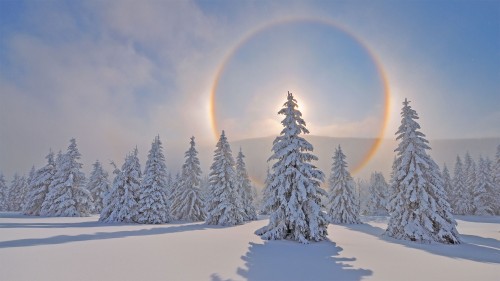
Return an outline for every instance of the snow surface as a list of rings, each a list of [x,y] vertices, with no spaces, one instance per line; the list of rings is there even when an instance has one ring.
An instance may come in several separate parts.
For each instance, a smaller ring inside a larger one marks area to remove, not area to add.
[[[456,245],[424,244],[397,240],[381,236],[387,225],[387,217],[361,217],[366,224],[356,225],[329,225],[328,230],[330,240],[305,245],[291,241],[266,241],[254,234],[255,230],[267,224],[267,218],[232,227],[210,226],[200,223],[175,223],[160,225],[120,224],[106,224],[97,222],[98,217],[31,217],[13,213],[0,213],[0,280],[253,280],[500,280],[500,217],[457,217],[458,231],[462,234],[463,244]]]

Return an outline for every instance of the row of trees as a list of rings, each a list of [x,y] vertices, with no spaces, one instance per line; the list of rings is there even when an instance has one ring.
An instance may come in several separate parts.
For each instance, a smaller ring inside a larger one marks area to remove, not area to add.
[[[98,162],[94,166],[90,181],[86,187],[76,146],[76,142],[72,139],[67,153],[58,155],[55,161],[50,153],[47,166],[32,173],[26,199],[14,197],[8,202],[19,199],[26,214],[37,214],[63,216],[89,215],[102,201],[101,221],[112,222],[166,223],[173,219],[204,220],[209,224],[234,225],[256,218],[252,192],[241,150],[235,162],[229,144],[223,131],[217,144],[209,175],[206,196],[202,196],[200,190],[201,172],[193,137],[181,174],[172,181],[167,176],[164,157],[159,137],[155,138],[142,175],[136,149],[127,156],[121,169],[115,168],[113,185],[106,184],[107,176]],[[418,116],[406,99],[403,104],[401,125],[396,133],[398,144],[388,189],[381,173],[373,173],[369,190],[371,194],[367,210],[370,214],[384,214],[386,210],[391,215],[385,235],[400,239],[426,242],[461,243],[450,203],[459,208],[466,197],[458,183],[465,183],[471,195],[469,210],[481,214],[491,214],[493,205],[481,204],[482,200],[491,200],[484,194],[498,194],[498,172],[493,173],[486,168],[488,161],[480,161],[480,169],[466,169],[468,177],[447,181],[446,170],[442,173],[427,151],[430,147],[417,122]],[[269,160],[272,164],[267,176],[262,210],[269,215],[269,224],[255,232],[265,239],[290,239],[305,243],[326,239],[328,223],[360,223],[360,201],[356,194],[354,181],[348,171],[345,156],[340,146],[335,151],[327,192],[320,187],[325,176],[312,162],[317,160],[312,145],[300,135],[309,133],[293,95],[288,93],[287,100],[278,114],[284,115],[282,122],[284,128],[273,143],[272,154]],[[494,169],[499,169],[499,154]],[[455,178],[463,174],[457,172]]]
[[[467,152],[464,157],[457,156],[454,172],[452,176],[445,162],[441,171],[443,179],[444,188],[454,215],[500,215],[500,145],[499,145],[493,162],[490,158],[480,156],[477,163]],[[369,183],[358,182],[357,187],[358,199],[362,214],[367,215],[388,215],[389,208],[388,204],[391,193],[391,190],[382,173],[378,172],[374,172],[371,176]]]
[[[500,144],[497,148],[495,162],[492,162],[488,157],[484,158],[481,155],[477,164],[468,152],[466,153],[463,162],[461,156],[457,157],[452,178],[446,165],[444,165],[442,173],[447,194],[455,214],[466,215],[500,215]]]
[[[232,157],[231,150],[223,132],[215,153],[209,179],[208,192],[201,192],[202,183],[200,163],[197,154],[194,137],[191,138],[190,147],[185,154],[185,161],[180,174],[173,180],[167,173],[162,144],[158,136],[154,139],[143,173],[140,165],[137,148],[127,155],[121,169],[112,162],[114,178],[112,184],[109,183],[109,176],[99,161],[95,162],[88,182],[81,169],[83,165],[79,162],[81,155],[77,149],[76,140],[72,138],[66,153],[60,153],[54,160],[54,155],[51,151],[47,157],[47,164],[38,170],[32,169],[28,178],[15,176],[12,185],[8,189],[2,176],[0,176],[0,210],[20,211],[28,215],[59,216],[87,216],[93,214],[100,214],[99,220],[103,222],[132,222],[153,224],[166,223],[172,220],[201,221],[205,220],[210,224],[230,225],[257,219],[257,214],[254,207],[253,190],[246,170],[243,151],[239,151],[236,163]],[[226,218],[235,216],[236,220]],[[233,210],[231,216],[227,210]]]

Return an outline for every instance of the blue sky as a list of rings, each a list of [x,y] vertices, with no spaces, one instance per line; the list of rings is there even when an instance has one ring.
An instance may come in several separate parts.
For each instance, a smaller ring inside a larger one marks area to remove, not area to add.
[[[202,145],[212,146],[214,142],[209,120],[209,96],[215,73],[228,53],[244,38],[267,23],[287,18],[304,18],[336,22],[337,28],[318,24],[290,24],[270,28],[250,38],[230,59],[218,93],[218,116],[230,139],[269,135],[279,128],[276,112],[286,93],[277,92],[289,86],[304,103],[304,115],[312,134],[336,136],[372,136],[380,122],[382,102],[378,77],[372,60],[352,36],[359,39],[377,58],[388,79],[393,103],[386,137],[391,139],[399,123],[400,102],[407,96],[421,117],[421,125],[428,138],[500,137],[500,2],[496,1],[105,1],[19,1],[1,0],[0,5],[0,170],[9,175],[15,171],[26,172],[32,164],[41,165],[48,149],[64,149],[70,137],[76,137],[88,162],[95,158],[119,160],[136,144],[145,154],[153,137],[158,133],[170,148],[187,149],[189,137],[194,134]],[[241,97],[229,98],[236,91]],[[257,101],[267,106],[254,106]]]

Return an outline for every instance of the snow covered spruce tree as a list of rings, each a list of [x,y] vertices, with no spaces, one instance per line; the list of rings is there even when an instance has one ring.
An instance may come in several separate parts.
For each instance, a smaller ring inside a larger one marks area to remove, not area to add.
[[[390,176],[387,206],[387,208],[390,215],[394,210],[396,208],[393,205],[394,200],[398,194],[397,187],[397,179],[396,181],[397,175],[397,170],[399,163],[401,159],[395,156],[392,163]]]
[[[494,209],[495,207],[494,184],[492,176],[492,172],[491,161],[480,156],[479,160],[476,178],[476,182],[474,188],[473,193],[474,215],[478,215],[482,216],[487,215],[495,215]]]
[[[465,180],[466,180],[462,159],[457,155],[454,171],[454,176],[452,181],[453,185],[454,196],[450,199],[453,199],[452,204],[452,208],[455,214],[464,215],[472,210],[470,194],[468,191]]]
[[[388,186],[382,173],[379,172],[375,172],[371,174],[369,186],[369,190],[368,209],[367,213],[371,215],[382,216],[388,215],[387,203],[388,197]]]
[[[56,163],[56,171],[53,179],[49,187],[49,191],[42,205],[40,214],[46,216],[66,216],[70,217],[89,216],[93,208],[92,196],[86,187],[86,181],[84,173],[81,171],[82,165],[79,161],[81,157],[77,147],[76,141],[74,138],[70,140],[70,144],[65,154],[61,155]]]
[[[103,202],[103,208],[100,214],[99,221],[108,223],[115,222],[121,222],[130,223],[136,221],[139,213],[139,205],[138,205],[141,180],[142,174],[140,164],[138,157],[138,150],[136,147],[132,153],[128,154],[125,159],[125,161],[120,170],[112,163],[115,167],[114,171],[115,177],[111,187],[104,197]]]
[[[28,188],[28,192],[26,196],[25,204],[23,209],[23,213],[27,215],[39,215],[42,208],[42,205],[48,193],[50,185],[56,172],[56,168],[54,159],[54,155],[51,150],[46,157],[48,163],[43,167],[36,171],[34,175]]]
[[[355,184],[350,174],[347,169],[347,163],[345,160],[346,156],[344,155],[340,146],[340,144],[334,154],[330,177],[328,182],[329,188],[328,201],[328,215],[331,223],[352,224],[356,224],[361,223],[359,217],[359,211],[355,191]]]
[[[283,107],[278,113],[285,116],[281,122],[284,127],[279,136],[273,142],[273,154],[268,161],[276,161],[272,167],[272,181],[269,186],[270,193],[266,203],[270,210],[270,219],[268,225],[256,231],[256,234],[267,240],[284,239],[295,240],[305,244],[311,241],[321,241],[327,237],[328,216],[322,212],[321,197],[327,194],[320,186],[325,175],[310,162],[318,159],[312,152],[314,147],[299,134],[307,134],[306,124],[302,117],[302,113],[297,109],[298,105],[291,92],[289,92]]]
[[[162,144],[158,135],[156,136],[153,142],[148,155],[148,159],[146,163],[140,190],[139,207],[139,214],[137,222],[147,224],[160,224],[170,222],[172,219],[170,213],[170,208],[167,191],[167,175],[165,159],[162,149]]]
[[[93,213],[98,214],[102,211],[103,207],[103,202],[105,195],[109,192],[110,184],[108,178],[108,172],[104,171],[102,166],[100,162],[96,161],[93,165],[93,169],[90,176],[87,184],[87,188],[91,193],[94,204],[94,208]]]
[[[264,184],[264,186],[262,192],[262,200],[260,210],[260,214],[265,215],[269,215],[270,213],[270,207],[272,207],[266,204],[271,201],[267,200],[271,197],[272,190],[271,187],[272,179],[272,175],[268,165],[266,173],[266,178]]]
[[[451,212],[451,207],[447,201],[439,168],[425,150],[430,149],[424,134],[419,131],[420,126],[415,120],[419,118],[416,112],[411,107],[406,99],[403,103],[401,124],[396,134],[400,143],[396,149],[398,160],[394,185],[397,194],[393,200],[393,209],[385,235],[398,239],[416,241],[428,243],[435,242],[454,244],[460,243],[459,235],[456,229],[456,223]]]
[[[34,177],[35,177],[36,169],[34,165],[32,165],[32,166],[29,173],[27,178],[26,179],[25,192],[21,206],[21,211],[25,212],[24,211],[25,207],[28,203],[29,198],[28,197],[29,192],[33,183]]]
[[[200,189],[201,179],[201,173],[200,162],[197,155],[198,153],[195,147],[195,138],[191,136],[190,147],[185,153],[185,162],[182,167],[182,173],[177,184],[175,205],[172,205],[172,216],[177,219],[189,221],[204,221],[206,217],[204,207],[204,203]]]
[[[175,214],[173,210],[177,208],[180,204],[179,198],[181,180],[181,176],[179,172],[177,172],[174,178],[170,180],[167,179],[167,183],[169,181],[171,182],[166,184],[168,184],[168,193],[167,191],[168,199],[167,197],[169,206],[170,204],[171,211],[171,215],[172,219],[178,219]]]
[[[257,220],[257,213],[254,206],[254,202],[253,191],[251,183],[246,169],[246,165],[244,161],[244,155],[240,147],[240,149],[236,161],[236,173],[237,189],[239,193],[244,211],[244,220],[247,221]]]
[[[27,182],[25,176],[20,176],[16,173],[13,178],[10,186],[8,190],[8,194],[7,207],[9,211],[22,211],[22,207],[24,200],[24,198],[27,192]]]
[[[7,211],[8,190],[8,185],[7,187],[6,181],[3,174],[0,171],[0,211]]]
[[[446,164],[445,165],[444,163],[442,172],[443,182],[443,187],[447,196],[448,202],[449,202],[451,207],[452,207],[452,214],[454,209],[453,207],[454,205],[455,204],[451,203],[456,201],[454,188],[450,174]]]
[[[495,159],[493,171],[493,179],[495,186],[495,202],[496,200],[495,209],[495,213],[500,216],[500,145],[498,145],[496,154]]]
[[[240,197],[237,190],[236,174],[234,168],[235,163],[233,158],[231,149],[223,130],[214,152],[214,159],[210,168],[209,179],[209,196],[206,205],[206,210],[207,214],[206,223],[210,225],[217,225],[230,226],[240,224],[244,221],[245,214]]]

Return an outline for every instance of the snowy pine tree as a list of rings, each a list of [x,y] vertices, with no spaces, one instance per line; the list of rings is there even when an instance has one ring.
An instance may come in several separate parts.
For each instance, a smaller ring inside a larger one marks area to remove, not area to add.
[[[329,187],[328,202],[328,215],[331,223],[352,224],[356,224],[361,223],[359,217],[359,210],[356,197],[354,181],[347,169],[347,164],[345,160],[346,156],[344,155],[340,146],[340,144],[334,154],[330,177],[328,183]]]
[[[495,157],[495,161],[493,165],[493,180],[495,185],[494,188],[494,195],[496,204],[495,205],[495,213],[500,216],[500,145],[498,145],[497,148],[496,156]]]
[[[34,165],[32,165],[32,166],[29,173],[25,183],[25,192],[23,198],[23,200],[21,206],[21,211],[24,213],[25,206],[27,205],[29,200],[30,200],[28,197],[30,191],[33,184],[33,181],[35,176],[36,170]]]
[[[66,153],[62,155],[58,156],[58,161],[56,161],[56,171],[53,179],[49,187],[49,191],[42,205],[40,214],[46,216],[66,216],[70,217],[89,216],[93,208],[92,196],[86,188],[86,181],[84,173],[81,170],[83,165],[78,161],[82,157],[77,148],[76,139],[71,139],[70,144]]]
[[[453,183],[453,195],[454,193],[452,204],[452,208],[455,214],[463,215],[469,212],[473,207],[467,207],[471,205],[466,203],[470,201],[469,197],[469,193],[466,187],[464,170],[463,163],[459,155],[457,157],[454,170],[454,175],[452,183]]]
[[[159,136],[156,136],[148,155],[148,159],[146,163],[140,190],[138,222],[146,224],[159,224],[166,223],[172,220],[170,213],[170,208],[167,191],[168,190],[167,181],[167,173],[166,169],[165,156],[163,155],[162,146]]]
[[[369,188],[368,213],[369,215],[383,216],[388,215],[387,203],[388,197],[388,186],[382,173],[378,172],[371,173]]]
[[[456,201],[454,189],[451,177],[448,169],[446,164],[444,164],[443,167],[442,175],[443,179],[443,187],[444,189],[449,203],[452,208],[452,213],[454,212],[453,205],[455,204],[451,203]]]
[[[394,157],[391,169],[389,184],[388,197],[387,205],[388,213],[390,214],[395,210],[395,206],[392,204],[397,201],[394,199],[398,196],[397,183],[396,176],[397,178],[397,170],[400,160],[400,158],[396,157]]]
[[[416,112],[411,107],[406,99],[403,104],[401,125],[396,133],[397,138],[400,142],[396,150],[398,159],[394,186],[397,193],[392,204],[394,208],[385,234],[397,239],[426,242],[426,243],[435,242],[454,244],[460,243],[459,235],[456,229],[456,223],[451,213],[451,208],[446,199],[442,178],[439,168],[425,150],[430,149],[424,134],[419,131],[420,126],[415,120],[419,118]]]
[[[136,221],[139,213],[139,204],[138,206],[141,178],[142,176],[140,164],[138,157],[138,149],[134,148],[133,153],[128,154],[125,159],[120,171],[113,162],[112,164],[115,168],[113,172],[116,175],[110,189],[103,199],[103,208],[100,214],[99,221],[108,223],[115,222],[121,222],[130,223]]]
[[[10,186],[8,190],[7,210],[12,211],[22,211],[22,207],[24,200],[25,195],[27,192],[27,184],[25,176],[20,176],[16,173],[13,178]]]
[[[43,167],[36,171],[28,187],[28,191],[23,209],[24,214],[29,215],[40,215],[40,210],[41,212],[43,202],[44,202],[49,190],[49,187],[54,177],[56,171],[56,167],[54,159],[54,155],[51,150],[46,157],[48,163]]]
[[[237,189],[236,174],[234,168],[235,164],[231,149],[223,130],[214,152],[214,159],[210,168],[209,179],[210,184],[209,188],[210,190],[209,197],[206,203],[206,212],[207,214],[206,223],[210,225],[217,225],[230,226],[240,224],[244,221],[245,213]]]
[[[240,147],[240,150],[237,156],[236,165],[236,173],[237,189],[241,199],[245,215],[244,216],[244,220],[247,221],[257,220],[257,213],[254,206],[254,198],[252,193],[253,189],[246,169],[246,165],[244,161],[244,156]]]
[[[475,164],[472,158],[468,152],[465,157],[464,166],[463,164],[462,169],[456,167],[455,172],[456,172],[455,176],[456,178],[454,182],[456,184],[454,188],[455,188],[456,194],[455,213],[463,215],[472,215],[474,211],[474,207],[473,196],[472,192],[474,188],[476,182],[475,169]],[[457,160],[457,165],[461,165],[458,162],[458,157]]]
[[[324,178],[324,174],[309,162],[319,159],[312,153],[314,147],[299,134],[307,134],[306,124],[302,117],[302,113],[297,109],[298,105],[292,94],[288,93],[287,100],[283,107],[278,113],[285,116],[281,122],[284,127],[279,136],[274,140],[272,149],[274,153],[268,161],[276,161],[272,167],[272,181],[269,187],[271,192],[266,204],[270,209],[270,219],[268,225],[256,231],[256,234],[267,240],[284,239],[295,240],[305,244],[311,241],[321,241],[327,237],[328,216],[322,212],[321,196],[327,193],[319,187]]]
[[[181,181],[181,177],[180,173],[176,173],[175,177],[172,179],[169,185],[168,190],[170,193],[166,193],[168,194],[168,202],[170,205],[171,211],[171,215],[172,219],[179,219],[177,215],[175,210],[179,209],[181,207],[180,196],[181,191],[180,189]]]
[[[206,217],[203,200],[200,188],[201,180],[201,173],[200,162],[197,155],[198,153],[195,147],[194,137],[191,136],[190,147],[185,154],[185,162],[182,167],[182,175],[177,183],[175,205],[172,206],[172,215],[177,219],[191,221],[204,221]]]
[[[1,172],[0,175],[0,211],[7,211],[8,209],[7,203],[8,201],[8,187],[6,183],[6,181],[3,174]]]
[[[87,188],[91,193],[94,204],[94,208],[93,213],[99,215],[103,208],[103,202],[104,198],[109,191],[110,185],[108,178],[108,174],[103,168],[100,162],[96,161],[93,165],[93,169],[90,176],[87,184]]]
[[[271,206],[266,203],[269,203],[273,202],[270,200],[272,192],[271,186],[272,180],[272,175],[268,165],[266,173],[266,178],[264,184],[264,186],[262,192],[262,199],[260,211],[260,214],[265,215],[269,215]]]
[[[476,182],[474,186],[473,195],[474,215],[494,215],[495,204],[494,189],[494,184],[492,176],[492,169],[490,161],[480,156],[476,177]]]

